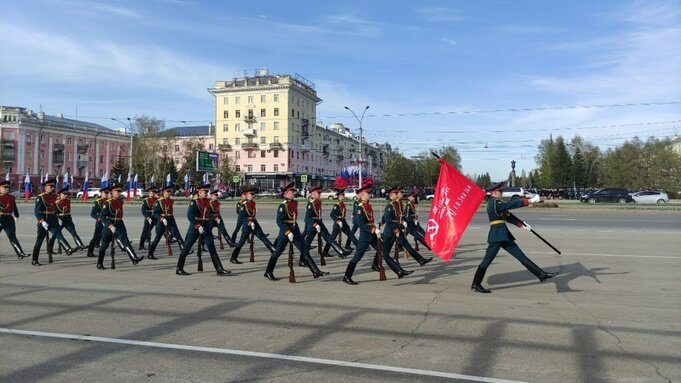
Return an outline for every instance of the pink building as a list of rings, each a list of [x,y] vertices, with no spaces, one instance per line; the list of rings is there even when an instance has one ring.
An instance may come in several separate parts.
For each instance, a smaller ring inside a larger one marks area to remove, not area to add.
[[[92,123],[65,118],[61,115],[57,116],[49,116],[42,112],[35,113],[27,108],[0,106],[0,130],[2,157],[2,174],[10,173],[10,180],[18,187],[23,187],[25,175],[29,174],[34,188],[46,173],[53,177],[67,173],[74,176],[74,188],[81,185],[87,172],[90,177],[90,182],[97,182],[105,172],[110,172],[119,156],[126,160],[129,155],[130,138],[126,134]]]
[[[213,125],[209,123],[208,125],[202,126],[188,126],[171,128],[162,132],[172,137],[172,140],[164,145],[171,145],[171,147],[163,147],[163,153],[170,153],[177,170],[180,170],[184,164],[184,161],[190,142],[197,142],[201,143],[203,152],[216,152],[215,141],[215,135]]]

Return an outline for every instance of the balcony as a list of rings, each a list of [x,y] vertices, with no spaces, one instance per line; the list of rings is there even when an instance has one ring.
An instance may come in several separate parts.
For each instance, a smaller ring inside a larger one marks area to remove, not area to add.
[[[252,124],[258,121],[257,120],[255,116],[256,115],[250,114],[243,117],[243,121],[247,123],[248,124]]]
[[[274,142],[269,144],[269,150],[283,150],[283,146],[282,143],[278,142]]]
[[[80,153],[87,153],[88,147],[90,146],[86,145],[77,145],[77,152]]]
[[[2,142],[2,147],[5,148],[12,148],[12,150],[15,146],[15,144],[14,140],[9,140],[3,139]]]
[[[60,166],[64,164],[64,152],[62,151],[58,152],[53,152],[53,164],[56,166]]]
[[[53,145],[53,152],[63,152],[65,149],[65,145],[61,143],[56,143],[54,144]]]
[[[257,134],[256,130],[252,128],[248,128],[243,131],[242,134],[247,137],[253,137],[257,135]]]
[[[87,161],[79,161],[81,160],[77,161],[77,168],[82,169],[87,167]]]
[[[309,152],[311,149],[311,145],[309,141],[304,141],[303,144],[300,145],[300,150],[304,152]]]
[[[232,151],[232,146],[228,144],[222,144],[218,145],[218,150],[225,152],[223,151],[229,152],[227,151]]]
[[[344,160],[344,156],[341,154],[339,155],[337,155],[337,161],[342,161]]]
[[[5,162],[14,162],[15,160],[15,152],[13,147],[11,148],[7,147],[3,147],[2,152],[2,161]]]
[[[323,145],[322,150],[322,154],[327,157],[329,156],[329,145],[327,144],[328,145]]]
[[[242,143],[240,147],[244,150],[258,150],[258,144],[256,143]]]

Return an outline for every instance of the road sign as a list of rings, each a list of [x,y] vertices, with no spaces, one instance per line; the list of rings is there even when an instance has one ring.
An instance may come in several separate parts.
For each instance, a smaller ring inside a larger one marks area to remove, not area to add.
[[[233,176],[232,181],[235,183],[239,183],[240,179],[240,176]]]
[[[301,183],[307,183],[308,177],[306,174],[302,174],[304,175],[301,175]]]
[[[213,173],[217,171],[219,162],[219,157],[217,153],[213,153],[202,151],[196,151],[196,168],[197,172],[208,172]]]

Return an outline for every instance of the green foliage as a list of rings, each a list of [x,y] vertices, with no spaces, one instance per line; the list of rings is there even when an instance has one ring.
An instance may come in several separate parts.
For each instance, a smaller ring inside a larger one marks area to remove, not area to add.
[[[419,187],[434,187],[438,180],[440,168],[440,163],[431,153],[427,151],[411,158],[407,158],[397,151],[394,151],[388,155],[384,181],[385,185],[411,185]],[[447,146],[438,151],[438,155],[460,171],[461,168],[461,159],[455,147]]]
[[[111,171],[111,172],[110,176],[114,183],[118,182],[119,177],[120,175],[121,182],[125,182],[127,179],[127,170],[124,166],[123,164],[123,160],[121,156],[119,156],[116,161]]]
[[[133,148],[133,171],[138,174],[140,183],[147,186],[152,176],[155,176],[157,186],[165,182],[165,177],[169,169],[167,161],[171,154],[170,150],[174,136],[163,131],[165,127],[164,121],[144,116],[134,117],[133,131],[135,134]]]
[[[200,186],[204,172],[196,172],[196,151],[204,151],[204,144],[202,139],[197,138],[193,138],[184,143],[185,149],[184,162],[182,167],[180,170],[181,183],[184,183],[184,175],[188,173],[190,174],[190,184]]]

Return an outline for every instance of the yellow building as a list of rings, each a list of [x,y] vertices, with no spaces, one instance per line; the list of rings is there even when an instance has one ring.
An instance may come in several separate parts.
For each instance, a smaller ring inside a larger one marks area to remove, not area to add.
[[[217,149],[222,156],[228,158],[244,181],[266,188],[276,188],[293,181],[299,182],[301,175],[308,175],[308,184],[330,187],[341,170],[357,164],[359,140],[339,123],[328,129],[317,125],[316,106],[322,101],[317,95],[315,84],[299,75],[271,75],[264,67],[253,77],[247,76],[229,81],[218,81],[208,91],[215,96],[215,129]],[[372,154],[369,160],[374,163],[364,165],[370,174],[379,172],[385,156],[377,147],[363,143],[365,162],[368,154]]]

